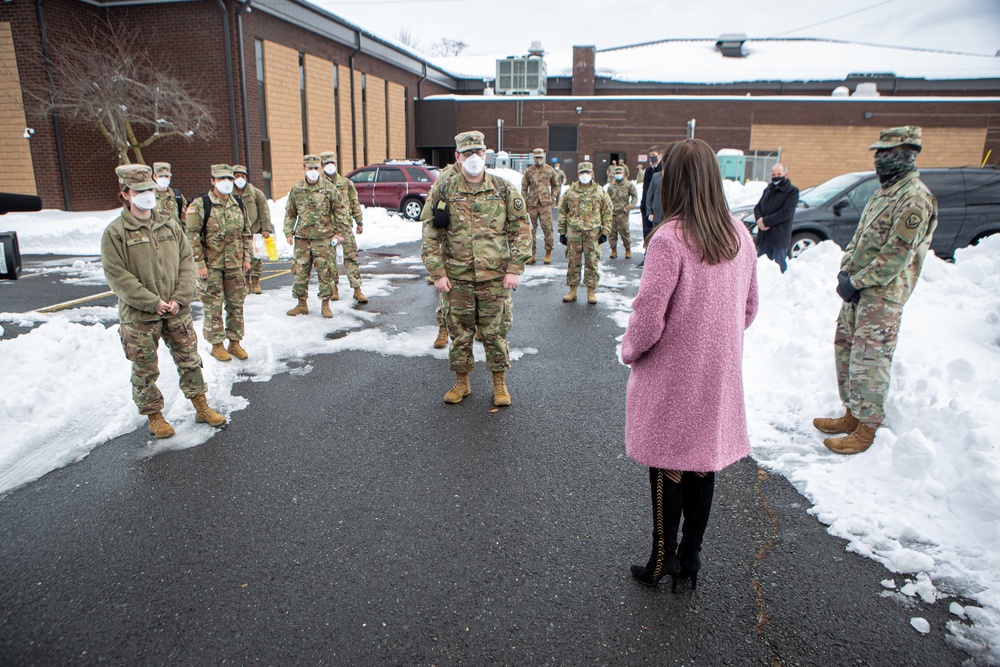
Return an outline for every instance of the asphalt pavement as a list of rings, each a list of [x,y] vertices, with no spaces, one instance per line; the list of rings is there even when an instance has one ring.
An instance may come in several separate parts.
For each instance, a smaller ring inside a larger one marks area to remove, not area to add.
[[[886,595],[880,580],[901,577],[846,549],[808,513],[809,503],[781,476],[771,476],[747,458],[719,474],[698,591],[643,588],[631,579],[628,566],[648,559],[651,527],[647,470],[623,456],[625,384],[629,373],[614,354],[620,329],[602,305],[562,304],[562,283],[517,290],[510,347],[537,349],[516,361],[507,378],[514,405],[494,410],[487,371],[479,364],[472,376],[473,394],[457,406],[441,402],[454,379],[443,360],[350,352],[310,357],[311,372],[237,384],[233,391],[249,399],[249,407],[232,415],[231,424],[201,446],[147,457],[145,428],[106,442],[86,458],[0,497],[0,665],[585,665],[958,665],[969,656],[947,644],[940,629],[951,619],[946,601],[931,605],[896,594]],[[436,293],[423,281],[407,280],[392,293],[359,307],[380,314],[373,325],[405,329],[432,324]],[[33,310],[106,292],[106,286],[68,287],[48,273],[0,287],[1,311]],[[417,256],[420,247],[414,243],[367,253],[373,273],[399,273],[390,256]],[[273,265],[264,289],[290,292],[291,277]],[[605,260],[610,274],[638,275],[632,260]],[[913,616],[925,616],[938,631],[922,636],[909,625]],[[28,269],[60,258],[26,258]],[[6,338],[26,330],[5,324]],[[114,304],[101,296],[88,303]],[[555,266],[566,266],[557,249]]]

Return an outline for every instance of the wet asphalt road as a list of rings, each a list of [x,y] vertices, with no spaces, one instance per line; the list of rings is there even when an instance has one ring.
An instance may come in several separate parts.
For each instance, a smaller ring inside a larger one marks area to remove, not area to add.
[[[647,471],[623,456],[625,368],[615,358],[616,337],[622,333],[602,305],[562,304],[563,284],[518,289],[511,347],[538,349],[515,362],[508,381],[514,405],[494,412],[485,368],[472,374],[473,394],[456,407],[440,401],[453,379],[444,361],[349,352],[311,358],[312,372],[235,386],[251,407],[233,414],[231,424],[202,446],[143,457],[148,435],[139,430],[96,447],[88,457],[0,498],[0,664],[5,665],[396,665],[959,665],[967,656],[944,641],[947,601],[931,605],[882,593],[881,579],[902,577],[850,552],[807,512],[809,504],[785,481],[744,460],[719,474],[698,592],[644,588],[631,580],[627,567],[648,558],[650,529]],[[433,324],[434,292],[425,282],[410,280],[364,308],[381,313],[375,326],[417,327]],[[105,291],[107,287],[67,288],[41,275],[4,286],[0,310],[17,312]],[[935,631],[921,636],[908,623],[913,616],[927,617]],[[290,290],[290,275],[264,281],[267,290]],[[400,269],[381,256],[372,272],[398,273]],[[609,260],[610,271],[632,274],[631,261]],[[417,256],[417,243],[383,251]],[[6,338],[24,330],[6,325]]]

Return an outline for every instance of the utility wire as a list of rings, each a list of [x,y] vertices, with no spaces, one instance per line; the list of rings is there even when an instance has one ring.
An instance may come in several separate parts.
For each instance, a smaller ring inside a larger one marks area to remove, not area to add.
[[[829,23],[843,18],[871,10],[897,1],[898,0],[887,0],[877,4],[850,12],[815,23],[772,35],[771,37],[779,37]]]

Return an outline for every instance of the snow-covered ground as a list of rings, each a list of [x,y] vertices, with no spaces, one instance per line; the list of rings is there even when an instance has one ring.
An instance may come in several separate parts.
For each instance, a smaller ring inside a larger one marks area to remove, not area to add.
[[[761,309],[747,335],[744,367],[749,423],[756,461],[789,479],[814,506],[810,511],[835,535],[849,540],[848,549],[877,560],[894,574],[884,580],[882,595],[918,597],[926,603],[949,604],[955,620],[941,629],[914,615],[914,633],[939,632],[991,664],[1000,661],[1000,409],[1000,237],[991,237],[975,248],[958,251],[953,265],[928,255],[922,278],[904,312],[884,427],[869,452],[849,458],[828,453],[810,422],[814,416],[839,414],[833,362],[833,330],[840,299],[833,290],[841,251],[831,242],[821,243],[790,263],[785,275],[764,258],[758,264]],[[0,322],[39,325],[16,338],[0,340],[0,377],[19,377],[19,382],[0,385],[0,492],[7,491],[84,457],[95,445],[144,425],[130,399],[129,366],[121,352],[114,307],[85,307],[52,314],[0,312]],[[248,406],[232,389],[236,381],[264,382],[279,373],[308,373],[312,356],[354,349],[389,355],[446,357],[446,351],[431,347],[437,328],[423,315],[405,332],[381,325],[377,314],[352,309],[347,301],[334,302],[335,318],[287,318],[288,294],[268,291],[246,302],[248,360],[237,365],[216,363],[202,342],[211,405],[229,415]],[[99,252],[100,233],[117,212],[74,214],[48,212],[0,217],[0,230],[17,230],[23,253],[55,253],[90,259]],[[159,385],[166,398],[165,413],[179,433],[172,439],[149,443],[146,454],[195,446],[213,437],[213,429],[192,423],[193,409],[178,391],[176,371],[163,351]],[[421,227],[378,209],[367,209],[362,249],[418,240]],[[395,259],[397,275],[365,275],[366,292],[376,297],[425,275],[418,255]],[[561,268],[530,266],[521,285],[527,289],[562,289]],[[55,269],[69,282],[104,283],[97,260],[80,259],[72,267]],[[631,298],[604,292],[600,307],[623,328],[627,322]],[[728,184],[726,193],[732,206],[756,202],[764,183]],[[607,271],[601,281],[634,295],[639,278]],[[538,352],[533,348],[511,350],[515,361]],[[272,203],[272,218],[282,220],[284,201]],[[326,335],[337,330],[347,334],[333,340]],[[283,257],[291,253],[278,234]],[[975,601],[963,607],[952,596]],[[638,213],[630,221],[639,230]]]

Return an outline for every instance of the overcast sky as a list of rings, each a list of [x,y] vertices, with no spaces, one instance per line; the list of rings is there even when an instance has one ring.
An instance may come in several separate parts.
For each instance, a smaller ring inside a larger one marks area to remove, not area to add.
[[[670,38],[714,38],[725,32],[742,32],[753,38],[788,36],[850,40],[887,45],[929,48],[993,55],[1000,49],[1000,0],[772,0],[766,3],[743,0],[577,0],[562,2],[541,0],[309,0],[375,34],[396,39],[401,29],[408,31],[424,49],[444,38],[460,40],[471,46],[463,55],[518,55],[525,53],[533,40],[539,40],[547,52],[568,49],[574,45],[593,45],[600,49]]]

